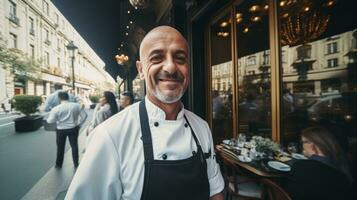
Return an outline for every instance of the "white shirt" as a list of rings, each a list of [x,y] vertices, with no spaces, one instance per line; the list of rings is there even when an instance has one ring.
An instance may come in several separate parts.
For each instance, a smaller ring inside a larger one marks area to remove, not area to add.
[[[80,105],[77,103],[70,102],[66,101],[62,101],[60,105],[55,106],[50,112],[48,119],[47,117],[47,122],[50,123],[55,123],[55,121],[57,125],[57,129],[63,130],[64,129],[70,129],[76,127],[78,124],[78,120],[81,109]]]
[[[111,109],[110,105],[107,103],[102,106],[99,103],[96,107],[94,111],[92,120],[90,124],[89,123],[88,131],[91,132],[94,128],[107,119],[111,116],[112,116]]]
[[[144,163],[143,144],[141,139],[141,132],[139,112],[139,103],[135,103],[107,120],[94,129],[94,137],[89,145],[69,188],[67,193],[66,200],[84,199],[88,200],[97,199],[139,200],[142,192],[144,179]],[[152,136],[154,159],[161,160],[163,154],[167,154],[167,160],[175,160],[184,159],[192,156],[192,151],[196,151],[197,147],[192,136],[190,128],[183,126],[186,122],[183,116],[185,114],[193,129],[201,145],[204,152],[211,150],[212,155],[207,160],[207,171],[210,187],[210,197],[222,191],[224,187],[224,182],[218,165],[215,159],[214,149],[211,132],[206,122],[188,110],[182,109],[179,113],[176,120],[165,120],[165,112],[153,104],[146,98],[146,104],[149,120],[149,124]],[[158,122],[159,126],[154,126],[154,122]]]

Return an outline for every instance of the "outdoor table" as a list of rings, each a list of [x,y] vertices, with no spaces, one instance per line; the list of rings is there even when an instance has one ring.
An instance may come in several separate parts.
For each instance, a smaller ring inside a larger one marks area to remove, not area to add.
[[[234,162],[237,166],[242,168],[260,177],[265,178],[278,178],[287,177],[288,173],[289,172],[280,171],[269,167],[267,163],[272,160],[275,160],[273,159],[265,159],[253,160],[250,162],[244,162],[240,161],[237,157],[237,154],[233,151],[229,149],[229,146],[225,145],[216,145],[216,151],[218,155]],[[293,159],[291,160],[284,163],[290,166],[296,161]]]

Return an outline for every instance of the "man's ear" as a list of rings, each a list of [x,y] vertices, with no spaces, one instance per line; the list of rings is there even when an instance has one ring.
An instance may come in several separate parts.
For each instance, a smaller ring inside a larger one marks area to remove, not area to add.
[[[142,63],[140,61],[136,61],[136,66],[141,80],[144,80],[144,76]]]

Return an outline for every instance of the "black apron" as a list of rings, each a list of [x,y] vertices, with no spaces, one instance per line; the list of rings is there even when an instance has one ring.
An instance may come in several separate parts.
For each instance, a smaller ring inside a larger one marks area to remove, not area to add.
[[[191,133],[197,146],[197,152],[193,152],[193,156],[189,158],[181,160],[154,160],[151,134],[147,112],[145,105],[145,101],[144,100],[140,102],[139,110],[145,161],[144,183],[141,198],[141,200],[208,200],[210,191],[207,173],[207,166],[204,154],[199,142],[185,115],[184,117],[191,130]]]

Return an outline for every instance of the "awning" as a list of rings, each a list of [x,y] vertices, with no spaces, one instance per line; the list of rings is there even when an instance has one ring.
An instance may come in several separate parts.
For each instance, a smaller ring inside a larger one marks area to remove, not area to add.
[[[45,73],[42,73],[42,79],[45,81],[53,82],[56,83],[67,84],[64,78],[62,77],[57,76]]]

